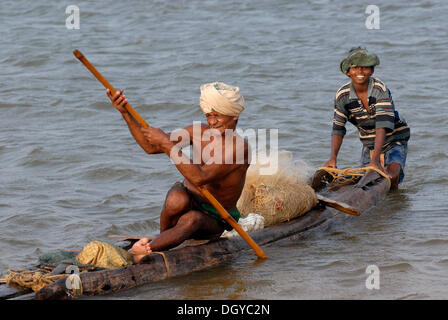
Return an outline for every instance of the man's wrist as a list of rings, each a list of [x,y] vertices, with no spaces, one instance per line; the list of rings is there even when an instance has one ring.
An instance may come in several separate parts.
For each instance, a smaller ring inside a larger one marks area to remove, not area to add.
[[[172,141],[167,141],[163,143],[160,146],[161,150],[166,154],[169,156],[170,156],[171,150],[173,148],[174,144],[173,145]]]
[[[122,117],[126,119],[126,118],[130,119],[130,114],[125,108],[125,111],[120,111],[120,112],[122,116]]]
[[[379,152],[376,150],[374,150],[374,151],[371,158],[371,162],[378,163],[379,163],[380,159],[380,156],[381,152]]]

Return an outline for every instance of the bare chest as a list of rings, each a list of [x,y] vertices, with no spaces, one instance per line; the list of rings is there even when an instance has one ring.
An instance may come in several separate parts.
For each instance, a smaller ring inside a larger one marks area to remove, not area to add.
[[[367,93],[362,93],[358,95],[359,100],[364,107],[370,115],[371,111],[369,105],[369,101]]]

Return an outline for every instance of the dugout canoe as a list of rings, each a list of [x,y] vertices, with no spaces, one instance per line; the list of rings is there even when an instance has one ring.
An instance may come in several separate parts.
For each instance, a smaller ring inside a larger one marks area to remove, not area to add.
[[[152,254],[143,258],[140,264],[121,268],[81,273],[80,277],[82,284],[82,292],[83,296],[104,295],[172,277],[176,277],[186,275],[196,271],[213,267],[235,258],[241,253],[251,249],[243,239],[239,237],[223,238],[200,245],[175,248],[165,252],[166,264],[162,255]],[[363,213],[378,204],[387,194],[390,186],[388,180],[374,171],[370,170],[357,183],[335,187],[331,183],[325,186],[315,187],[316,191],[328,198],[346,203],[358,209]],[[288,238],[328,223],[336,216],[346,214],[329,207],[318,206],[301,216],[284,223],[266,228],[255,232],[251,234],[252,239],[260,246],[267,245],[279,240]],[[56,299],[70,299],[74,296],[66,287],[66,279],[60,279],[33,294],[25,291],[28,295],[15,294],[15,299],[35,299],[39,300]],[[0,288],[0,300],[2,297]],[[13,289],[2,287],[7,290]]]

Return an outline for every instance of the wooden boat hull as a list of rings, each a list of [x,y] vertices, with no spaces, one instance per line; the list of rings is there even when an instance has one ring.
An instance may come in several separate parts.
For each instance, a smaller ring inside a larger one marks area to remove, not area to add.
[[[188,246],[164,252],[170,270],[169,274],[162,256],[157,254],[152,254],[143,258],[141,264],[115,269],[80,273],[80,277],[82,284],[83,295],[89,296],[96,295],[102,295],[138,286],[172,277],[182,276],[200,270],[216,266],[236,257],[239,253],[251,250],[245,241],[239,237],[229,239],[223,238],[196,246]],[[357,208],[362,212],[371,208],[384,198],[389,190],[388,181],[373,171],[369,171],[357,184],[344,186],[336,190],[325,189],[321,191],[327,197],[344,202]],[[317,207],[302,216],[285,223],[254,232],[250,235],[256,243],[261,246],[296,235],[319,226],[331,220],[335,215],[345,214],[328,207]],[[35,293],[31,297],[35,299],[68,299],[72,297],[70,291],[66,287],[66,279],[60,279]]]

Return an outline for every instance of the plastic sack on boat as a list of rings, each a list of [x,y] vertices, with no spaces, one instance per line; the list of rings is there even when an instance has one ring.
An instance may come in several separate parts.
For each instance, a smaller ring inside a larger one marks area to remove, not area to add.
[[[97,267],[106,268],[117,268],[133,264],[132,255],[123,249],[117,246],[112,245],[108,243],[99,241],[92,241],[86,245],[76,258],[80,263],[89,265],[93,265]]]
[[[256,212],[264,217],[264,225],[265,227],[280,223],[292,219],[305,213],[312,209],[318,202],[315,192],[307,182],[315,170],[309,166],[303,161],[299,160],[293,161],[292,153],[283,149],[278,154],[278,169],[276,173],[271,175],[259,175],[260,167],[270,167],[269,161],[261,164],[257,163],[251,164],[247,172],[245,184],[242,194],[237,204],[238,210],[243,214],[247,214],[251,212]]]
[[[238,223],[242,228],[242,229],[248,233],[255,231],[260,230],[264,228],[264,217],[255,213],[250,213],[245,217],[241,217],[238,222]],[[228,238],[236,236],[238,236],[238,234],[236,230],[233,230],[229,231],[224,231],[222,235],[222,237],[226,237]]]
[[[67,251],[61,250],[54,252],[46,253],[39,256],[39,266],[51,266],[55,267],[62,263],[70,264],[82,267],[94,266],[101,269],[108,268],[117,268],[133,264],[132,255],[120,247],[104,242],[98,241],[92,241],[84,247],[82,251]]]

